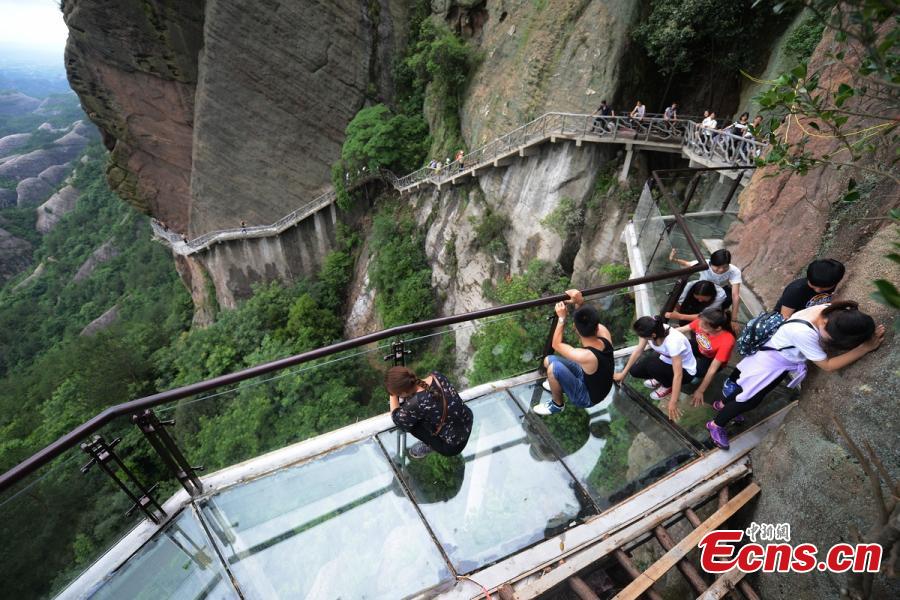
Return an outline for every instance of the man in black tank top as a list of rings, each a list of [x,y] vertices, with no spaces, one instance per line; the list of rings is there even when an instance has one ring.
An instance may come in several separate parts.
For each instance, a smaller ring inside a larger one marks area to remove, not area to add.
[[[564,409],[563,393],[576,406],[588,407],[598,403],[606,397],[612,387],[614,370],[613,347],[609,330],[601,324],[598,310],[589,306],[584,306],[581,291],[568,289],[567,293],[576,309],[573,317],[581,348],[577,348],[563,342],[563,333],[568,310],[562,301],[554,308],[559,319],[552,340],[552,346],[555,353],[543,360],[549,375],[543,386],[551,392],[551,398],[531,408],[538,415],[548,415],[557,413]]]

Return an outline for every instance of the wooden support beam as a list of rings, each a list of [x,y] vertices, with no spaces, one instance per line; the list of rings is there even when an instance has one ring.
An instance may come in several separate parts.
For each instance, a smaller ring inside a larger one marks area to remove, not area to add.
[[[497,593],[501,600],[519,600],[519,596],[515,592],[511,585],[507,584],[503,584],[497,591]]]
[[[598,596],[591,589],[581,578],[576,575],[569,578],[568,581],[570,589],[582,600],[600,600]]]
[[[711,496],[722,486],[741,478],[748,470],[746,461],[742,461],[720,471],[712,478],[696,485],[687,493],[653,509],[648,507],[641,519],[609,535],[600,541],[568,557],[565,561],[536,579],[516,586],[516,591],[522,599],[535,598],[610,554],[623,545],[655,527],[673,516]]]
[[[677,563],[677,567],[692,587],[696,593],[704,593],[708,587],[702,576],[695,566],[685,558]],[[659,525],[654,530],[654,536],[663,548],[667,551],[671,550],[677,545],[664,526]]]
[[[682,540],[623,590],[615,596],[613,600],[635,600],[648,588],[662,577],[680,560],[696,547],[700,540],[709,532],[717,528],[760,492],[760,488],[755,482],[751,482],[747,487]]]
[[[617,561],[633,580],[641,575],[640,572],[631,560],[629,556],[620,548],[615,551],[614,555]],[[662,596],[651,587],[645,591],[644,596],[650,600],[663,600]]]
[[[738,582],[737,587],[746,600],[761,600],[760,596],[757,594],[748,581],[742,579]],[[724,486],[719,492],[718,501],[720,507],[724,506],[727,502],[729,498],[729,493],[728,486]],[[700,520],[693,510],[689,510],[685,512],[687,517],[695,527],[699,524]]]
[[[727,572],[717,579],[715,583],[709,587],[707,591],[699,596],[697,600],[720,600],[730,593],[743,578],[745,573],[740,570],[735,568]]]
[[[518,153],[520,157],[526,157],[535,155],[539,153],[539,148],[537,144],[532,145],[519,147]]]

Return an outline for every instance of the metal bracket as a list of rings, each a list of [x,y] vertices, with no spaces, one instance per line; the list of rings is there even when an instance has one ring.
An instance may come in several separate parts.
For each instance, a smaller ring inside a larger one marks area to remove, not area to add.
[[[95,464],[99,466],[129,498],[134,505],[126,512],[126,516],[132,514],[135,509],[140,509],[154,524],[159,524],[167,514],[151,494],[157,486],[155,485],[148,489],[141,483],[116,454],[113,450],[121,441],[120,437],[107,444],[103,437],[98,435],[90,441],[81,445],[81,449],[92,458],[81,469],[82,473],[87,473]],[[120,470],[141,495],[139,496],[129,488],[125,480],[120,477],[116,470]]]
[[[394,366],[405,366],[405,356],[411,354],[411,351],[405,349],[404,340],[391,343],[391,354],[385,355],[383,358],[384,361],[393,361]]]
[[[198,497],[203,492],[203,486],[195,471],[202,470],[202,466],[194,467],[190,465],[165,428],[174,424],[175,420],[160,421],[152,410],[148,409],[133,416],[132,420],[140,429],[156,452],[162,459],[168,469],[178,480],[191,497]]]

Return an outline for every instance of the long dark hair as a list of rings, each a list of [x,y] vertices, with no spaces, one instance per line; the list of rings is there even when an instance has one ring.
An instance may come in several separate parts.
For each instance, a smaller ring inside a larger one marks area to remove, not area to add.
[[[827,319],[825,330],[830,339],[825,342],[826,349],[839,352],[849,350],[854,348],[871,338],[875,331],[876,326],[872,317],[858,309],[858,303],[851,301],[837,301],[832,303],[822,311],[821,316]]]
[[[688,314],[697,314],[714,303],[718,292],[716,285],[710,281],[706,280],[700,280],[692,283],[688,293],[685,299],[680,305],[681,312]],[[701,301],[696,298],[697,295],[710,297],[708,301]]]
[[[419,385],[427,390],[428,386],[424,381],[418,378],[414,372],[405,367],[400,366],[396,366],[389,369],[385,376],[385,387],[390,394],[397,395],[408,395],[414,393]]]
[[[644,338],[649,338],[654,337],[657,339],[664,339],[668,333],[668,329],[663,318],[659,316],[646,316],[638,319],[633,323],[633,329],[638,336]]]

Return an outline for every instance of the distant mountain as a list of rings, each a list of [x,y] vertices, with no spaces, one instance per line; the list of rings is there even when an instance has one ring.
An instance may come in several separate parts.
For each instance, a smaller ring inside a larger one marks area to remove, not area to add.
[[[41,104],[40,100],[17,91],[10,91],[6,92],[0,92],[0,116],[17,116],[26,114],[31,112],[38,108]]]
[[[70,91],[64,68],[64,60],[61,52],[44,52],[28,49],[0,45],[0,91],[7,91],[14,90],[35,98],[41,99],[51,94],[66,93]]]

